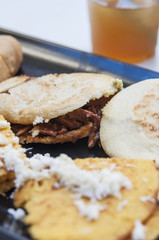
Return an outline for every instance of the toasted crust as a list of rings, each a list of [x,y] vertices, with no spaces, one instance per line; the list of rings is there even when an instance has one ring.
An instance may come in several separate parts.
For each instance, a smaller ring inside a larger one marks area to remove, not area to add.
[[[85,105],[87,103],[92,99],[97,99],[103,96],[107,96],[112,95],[122,88],[122,82],[109,76],[102,74],[78,73],[74,73],[72,74],[52,74],[44,76],[37,78],[31,78],[23,83],[13,88],[9,89],[8,93],[0,93],[0,113],[3,114],[6,119],[12,123],[27,124],[32,124],[37,116],[43,117],[43,119],[51,119],[65,114]]]
[[[14,37],[6,35],[1,35],[0,38],[0,55],[4,61],[9,71],[10,75],[10,77],[15,75],[15,74],[18,70],[23,58],[23,55],[22,50],[20,44]],[[6,77],[5,79],[7,79]]]
[[[109,156],[119,157],[138,158],[142,158],[154,160],[159,160],[159,120],[158,122],[159,114],[158,108],[159,104],[159,79],[150,79],[134,84],[120,92],[113,98],[111,100],[103,110],[103,116],[101,120],[100,137],[101,143],[104,149]]]
[[[28,214],[25,219],[25,223],[30,226],[29,230],[33,238],[40,240],[60,240],[64,239],[75,240],[90,240],[105,239],[114,240],[125,239],[129,236],[134,225],[134,221],[138,219],[143,222],[151,215],[156,208],[155,204],[151,202],[142,202],[139,197],[146,196],[153,196],[156,200],[156,195],[158,188],[158,174],[153,162],[140,159],[114,159],[90,158],[86,159],[78,159],[74,161],[80,167],[89,171],[96,169],[102,169],[105,167],[109,167],[115,163],[118,168],[116,171],[120,171],[132,181],[133,188],[130,190],[122,189],[122,200],[119,199],[111,196],[100,201],[100,205],[107,205],[107,209],[101,212],[99,218],[92,222],[88,222],[85,217],[80,217],[77,208],[73,203],[72,192],[68,191],[63,188],[56,189],[52,187],[57,180],[56,178],[46,179],[38,183],[37,181],[28,181],[15,195],[14,201],[17,207],[24,207],[27,211]],[[127,200],[127,205],[120,211],[118,211],[118,206],[123,200]],[[148,182],[144,183],[143,178],[146,178]],[[88,199],[83,198],[84,201],[88,203]],[[132,164],[135,167],[131,167]]]

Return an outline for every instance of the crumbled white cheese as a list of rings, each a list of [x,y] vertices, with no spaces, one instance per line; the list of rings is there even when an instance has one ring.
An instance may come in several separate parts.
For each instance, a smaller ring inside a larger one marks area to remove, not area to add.
[[[140,197],[140,200],[144,202],[147,202],[148,201],[153,203],[156,204],[156,200],[151,196],[144,196]]]
[[[18,169],[19,168],[23,166],[24,165],[24,161],[21,159],[21,155],[23,154],[25,150],[21,148],[17,149],[13,148],[13,146],[11,143],[2,147],[0,147],[0,155],[4,162],[7,169],[8,170],[14,170],[15,172],[16,168],[16,164]],[[20,169],[23,170],[23,168]]]
[[[86,162],[85,165],[90,165],[90,162]]]
[[[40,131],[38,130],[33,130],[32,132],[32,136],[33,138],[39,135]]]
[[[2,129],[6,128],[10,126],[10,123],[4,120],[0,120],[0,129]]]
[[[56,182],[56,184],[55,182],[53,187],[57,189],[61,187],[60,183]]]
[[[18,167],[19,163],[15,164],[16,179],[15,182],[17,187],[21,186],[27,179],[36,179],[37,181],[55,175],[59,181],[61,185],[66,187],[66,188],[71,190],[76,193],[76,197],[80,198],[80,197],[84,196],[93,199],[97,199],[99,200],[111,195],[117,197],[121,197],[120,193],[120,189],[124,187],[128,189],[133,188],[131,183],[126,176],[125,176],[120,172],[113,172],[109,169],[103,168],[105,169],[99,170],[87,171],[80,168],[74,163],[71,158],[64,154],[62,154],[58,157],[54,158],[46,155],[36,154],[31,158],[25,160],[27,167],[24,165],[23,167],[24,171],[21,170],[22,166]]]
[[[105,169],[99,170],[87,171],[83,169],[80,169],[74,162],[74,161],[65,155],[61,154],[63,155],[60,155],[60,159],[58,159],[58,157],[54,159],[54,163],[50,169],[52,173],[56,175],[56,176],[59,180],[60,184],[71,190],[76,193],[76,197],[80,198],[81,197],[87,197],[91,199],[91,200],[95,199],[100,200],[108,196],[110,196],[121,197],[120,193],[120,189],[123,187],[129,189],[133,188],[131,183],[126,176],[125,176],[120,172],[113,172],[112,173],[110,169],[103,168]]]
[[[117,210],[120,211],[124,208],[123,207],[127,205],[128,204],[128,200],[126,199],[122,201],[121,201],[118,206]]]
[[[116,164],[114,163],[112,164],[111,165],[109,169],[111,171],[112,171],[116,168]]]
[[[147,183],[148,182],[147,178],[143,178],[143,182]]]
[[[12,215],[16,220],[23,220],[23,219],[25,215],[25,211],[23,209],[19,208],[15,210],[16,209],[10,208],[8,209],[8,213]]]
[[[74,205],[76,205],[79,211],[80,216],[83,217],[87,217],[87,220],[90,221],[95,220],[99,218],[100,211],[102,211],[106,209],[108,207],[104,205],[101,205],[97,202],[91,202],[87,204],[85,204],[85,202],[81,199],[79,199],[74,201]]]
[[[100,162],[101,165],[107,165],[109,163],[105,162]]]
[[[133,164],[125,163],[125,166],[128,167],[135,167],[137,166]]]
[[[37,116],[33,122],[33,125],[36,125],[40,123],[43,123],[44,121],[43,117]]]
[[[0,149],[0,155],[4,160],[6,166],[8,170],[14,170],[16,178],[15,179],[15,186],[18,187],[22,186],[26,180],[31,179],[35,179],[39,181],[45,178],[48,178],[52,176],[56,176],[60,183],[62,185],[76,193],[76,197],[78,196],[79,198],[83,196],[87,197],[91,199],[97,199],[99,200],[111,195],[119,198],[121,197],[120,190],[122,188],[131,189],[132,185],[128,178],[120,172],[113,172],[111,168],[109,169],[103,168],[105,169],[99,170],[87,171],[78,167],[71,158],[64,154],[62,154],[58,157],[54,158],[49,155],[45,155],[37,154],[30,158],[31,159],[27,158],[24,160],[21,159],[21,155],[25,151],[22,149],[15,150],[11,144]]]
[[[139,221],[141,220],[136,220],[134,224],[134,228],[132,232],[132,240],[145,240],[145,235],[146,227]]]
[[[19,138],[15,136],[15,138],[14,136],[11,140],[12,143],[19,143]]]
[[[91,169],[96,167],[93,165],[89,165],[90,170]]]
[[[49,122],[49,119],[45,119],[44,122],[47,123]]]
[[[1,133],[0,134],[0,145],[4,145],[8,144],[8,140],[6,136]]]

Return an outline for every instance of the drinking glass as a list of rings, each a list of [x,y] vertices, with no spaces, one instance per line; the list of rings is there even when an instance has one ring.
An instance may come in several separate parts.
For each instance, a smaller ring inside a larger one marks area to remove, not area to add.
[[[159,18],[159,0],[88,0],[88,5],[91,29],[92,43],[93,52],[107,57],[116,59],[131,63],[140,62],[154,55],[157,38]]]

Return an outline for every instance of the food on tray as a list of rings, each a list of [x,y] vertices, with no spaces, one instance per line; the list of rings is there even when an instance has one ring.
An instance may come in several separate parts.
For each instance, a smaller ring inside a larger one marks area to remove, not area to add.
[[[66,156],[62,155],[49,161],[49,156],[44,156],[43,158],[38,155],[36,158],[40,158],[48,172],[50,173],[50,178],[41,179],[41,181],[37,181],[31,180],[26,182],[16,193],[14,197],[14,202],[17,207],[24,207],[28,213],[24,221],[29,227],[29,231],[34,239],[43,240],[77,239],[81,240],[114,239],[126,239],[131,236],[131,233],[134,228],[134,224],[139,225],[141,230],[142,222],[146,221],[152,214],[157,207],[156,202],[158,187],[158,174],[154,161],[139,159],[120,159],[114,158],[110,159],[98,158],[77,159],[73,161]],[[37,166],[32,164],[36,170],[37,172]]]
[[[145,225],[146,229],[147,229],[146,232],[146,240],[155,240],[155,239],[157,240],[157,237],[159,237],[159,225],[158,227],[159,219],[159,205],[158,205],[150,219],[149,218]]]
[[[9,191],[14,185],[13,181],[14,179],[14,171],[11,169],[7,169],[4,160],[4,156],[8,162],[9,158],[12,162],[14,155],[15,151],[18,151],[18,149],[21,149],[20,145],[18,144],[19,140],[13,133],[11,130],[10,125],[3,117],[3,116],[0,115],[0,193],[3,193]],[[22,159],[25,156],[23,152],[23,156]]]
[[[5,93],[9,91],[9,89],[13,88],[21,84],[27,80],[28,78],[28,76],[24,75],[19,75],[21,76],[17,76],[7,79],[7,80],[0,83],[0,93]]]
[[[11,77],[15,75],[19,68],[21,64],[23,59],[23,55],[20,43],[13,37],[8,35],[0,35],[0,82]]]
[[[116,157],[137,158],[141,158],[154,160],[159,161],[159,79],[150,79],[132,85],[128,87],[116,95],[107,105],[103,110],[103,114],[101,122],[100,137],[101,143],[106,153],[110,156]]]
[[[74,73],[72,74],[52,74],[36,78],[29,77],[25,79],[26,76],[22,76],[22,83],[18,82],[18,86],[14,87],[13,83],[17,81],[17,76],[14,80],[10,79],[5,82],[5,86],[0,84],[1,93],[0,94],[0,112],[11,124],[12,129],[15,134],[20,137],[20,143],[29,143],[43,143],[47,144],[52,143],[75,142],[81,138],[88,137],[88,146],[93,147],[99,138],[99,130],[101,114],[101,110],[111,97],[115,95],[118,90],[122,89],[122,81],[103,74],[83,73]],[[11,87],[7,89],[7,83]]]
[[[99,158],[76,159],[74,161],[66,155],[62,154],[54,159],[48,154],[43,155],[37,154],[30,158],[27,158],[23,150],[18,143],[18,138],[14,136],[10,128],[10,124],[0,116],[0,191],[2,193],[13,187],[13,180],[16,189],[14,195],[14,203],[16,207],[23,207],[27,212],[26,218],[24,212],[21,208],[8,210],[8,214],[10,214],[17,219],[24,217],[24,222],[31,227],[28,228],[33,238],[41,240],[68,239],[89,239],[93,240],[102,239],[121,239],[126,239],[132,236],[146,236],[148,240],[158,235],[158,227],[154,222],[158,217],[157,195],[159,186],[158,172],[153,161],[141,159]],[[147,220],[145,226],[141,224]]]

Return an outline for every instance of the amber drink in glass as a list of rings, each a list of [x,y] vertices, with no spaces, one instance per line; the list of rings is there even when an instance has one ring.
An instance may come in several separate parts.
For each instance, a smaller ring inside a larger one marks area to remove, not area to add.
[[[131,63],[139,62],[149,58],[154,55],[157,38],[158,27],[159,19],[159,0],[88,0],[89,13],[92,38],[92,42],[93,52],[104,56]]]

